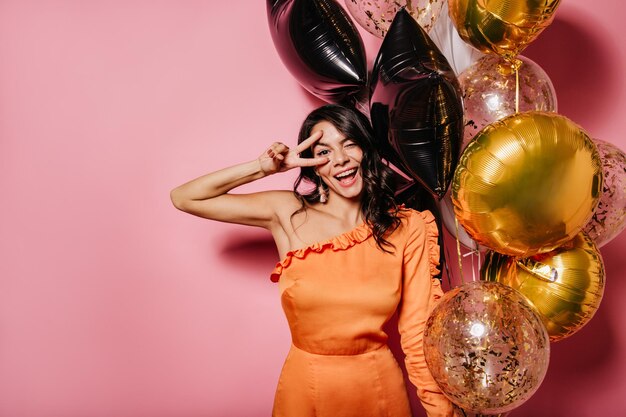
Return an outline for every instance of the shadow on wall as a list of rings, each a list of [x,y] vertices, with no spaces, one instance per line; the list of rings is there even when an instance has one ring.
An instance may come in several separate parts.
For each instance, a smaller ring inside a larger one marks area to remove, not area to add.
[[[601,125],[611,118],[611,106],[616,100],[623,82],[618,73],[615,60],[611,58],[613,51],[611,46],[614,42],[609,33],[604,36],[600,34],[602,26],[600,22],[589,24],[589,16],[576,13],[568,9],[568,14],[558,14],[553,23],[525,50],[521,54],[531,59],[544,69],[553,83],[558,101],[558,113],[569,118],[593,135],[594,128]],[[590,31],[591,26],[596,30]]]
[[[248,228],[244,231],[238,231],[232,232],[222,238],[222,245],[220,249],[220,256],[229,264],[236,268],[242,269],[247,271],[254,272],[255,277],[262,273],[266,273],[268,279],[269,275],[279,260],[277,249],[272,236],[267,232],[260,231],[255,229]]]

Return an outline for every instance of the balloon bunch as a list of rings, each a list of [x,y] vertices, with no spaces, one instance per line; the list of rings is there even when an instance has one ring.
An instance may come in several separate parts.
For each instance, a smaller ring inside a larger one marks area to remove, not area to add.
[[[480,281],[464,284],[448,292],[428,320],[424,336],[426,361],[435,379],[463,416],[504,415],[519,406],[536,391],[547,370],[550,343],[572,335],[591,319],[600,304],[604,287],[604,267],[598,247],[608,242],[626,227],[626,154],[607,142],[592,139],[581,127],[558,113],[555,89],[544,69],[519,53],[551,23],[560,0],[419,0],[415,1],[345,0],[346,9],[360,25],[383,40],[370,73],[367,68],[363,43],[354,22],[335,0],[267,0],[268,21],[274,44],[286,67],[305,89],[325,101],[352,105],[370,117],[381,155],[399,175],[398,201],[416,209],[428,209],[466,247],[475,252],[488,251]]]
[[[485,54],[458,75],[463,94],[465,126],[463,150],[452,181],[450,193],[443,198],[444,215],[454,218],[443,222],[472,251],[488,250],[480,281],[462,285],[449,292],[430,317],[425,334],[425,355],[431,372],[445,393],[466,412],[492,415],[510,411],[521,405],[538,386],[546,371],[548,344],[523,339],[544,330],[551,343],[570,336],[590,321],[600,305],[605,285],[605,271],[599,248],[626,228],[626,154],[610,144],[590,137],[580,126],[558,113],[555,90],[546,73],[535,63],[519,54],[552,20],[558,1],[449,0],[450,15],[461,38]],[[513,356],[528,350],[528,344],[538,343],[543,350],[532,354],[536,367],[509,358],[511,354],[497,336],[502,335],[514,345]],[[529,311],[536,317],[531,331],[524,330],[525,336],[517,339],[506,326],[524,329],[515,319],[531,322]],[[523,304],[529,309],[513,318],[508,314]],[[503,371],[501,358],[516,364]],[[450,228],[459,223],[463,233],[455,233]],[[517,301],[511,300],[510,291],[516,293]],[[526,387],[517,394],[519,385]],[[523,381],[515,378],[523,374]]]

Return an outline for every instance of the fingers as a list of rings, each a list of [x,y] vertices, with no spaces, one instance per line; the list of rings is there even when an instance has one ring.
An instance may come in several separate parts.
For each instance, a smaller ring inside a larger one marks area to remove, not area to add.
[[[295,149],[295,150],[298,154],[302,152],[310,147],[323,136],[323,132],[320,130],[311,135],[306,139],[299,144]]]
[[[273,158],[277,156],[282,156],[278,159],[283,160],[282,154],[288,151],[289,149],[287,146],[280,142],[275,142],[270,146],[266,152],[269,157]]]
[[[327,157],[320,157],[316,158],[298,158],[297,161],[297,165],[301,167],[309,167],[321,165],[328,163],[331,160]]]

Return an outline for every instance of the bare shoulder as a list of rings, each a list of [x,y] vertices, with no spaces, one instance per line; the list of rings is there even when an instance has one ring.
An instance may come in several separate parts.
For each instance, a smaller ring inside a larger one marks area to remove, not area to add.
[[[302,202],[292,191],[268,191],[267,197],[272,199],[273,203],[272,203],[276,216],[276,221],[275,227],[285,228],[285,225],[290,223],[294,213],[295,213],[303,207]]]
[[[293,213],[293,211],[299,209],[302,205],[301,201],[297,198],[293,191],[283,190],[275,190],[271,191],[265,191],[258,194],[264,194],[264,198],[268,199],[278,216],[282,216],[286,213]]]

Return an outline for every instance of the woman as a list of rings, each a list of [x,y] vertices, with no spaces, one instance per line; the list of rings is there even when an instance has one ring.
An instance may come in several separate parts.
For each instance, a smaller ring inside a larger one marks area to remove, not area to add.
[[[408,372],[429,417],[449,417],[453,415],[451,403],[444,397],[427,369],[422,352],[422,334],[426,319],[442,292],[436,276],[438,263],[437,229],[432,214],[395,207],[391,184],[392,172],[382,162],[373,145],[373,134],[367,119],[355,110],[337,105],[328,105],[311,112],[300,129],[298,145],[293,150],[281,143],[275,143],[257,159],[209,174],[177,187],[171,194],[174,205],[183,211],[209,219],[264,227],[272,233],[282,259],[271,274],[272,281],[279,282],[282,304],[290,326],[293,342],[280,377],[274,403],[273,417],[372,416],[409,417],[411,413],[401,370],[388,347],[383,325],[398,311],[398,326]],[[292,191],[269,191],[243,195],[228,194],[231,189],[262,177],[297,167],[302,170]],[[304,192],[300,186],[313,185]]]

